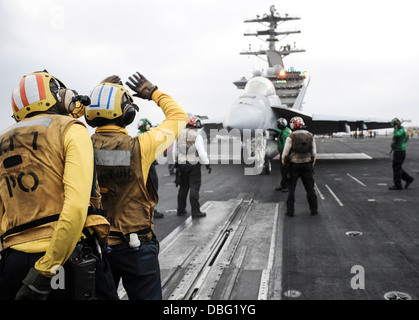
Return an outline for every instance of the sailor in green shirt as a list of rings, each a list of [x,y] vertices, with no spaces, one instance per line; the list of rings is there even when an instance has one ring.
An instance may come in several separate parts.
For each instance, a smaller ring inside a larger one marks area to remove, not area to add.
[[[393,160],[392,164],[393,172],[393,177],[394,185],[388,188],[391,190],[402,190],[402,180],[406,181],[405,188],[407,188],[415,179],[412,177],[403,170],[402,165],[405,159],[406,155],[406,146],[408,139],[408,137],[405,129],[402,125],[402,121],[398,118],[394,118],[391,122],[394,128],[393,137],[391,147],[393,154]]]
[[[282,158],[281,160],[283,150],[285,145],[285,142],[288,136],[291,132],[291,129],[287,127],[287,120],[283,118],[279,118],[277,121],[277,125],[278,129],[274,128],[269,130],[276,132],[274,133],[278,135],[277,137],[278,149],[280,156],[280,161],[281,179],[280,186],[275,189],[283,192],[287,192],[288,190],[288,185],[285,179],[285,176],[284,167],[282,163]]]

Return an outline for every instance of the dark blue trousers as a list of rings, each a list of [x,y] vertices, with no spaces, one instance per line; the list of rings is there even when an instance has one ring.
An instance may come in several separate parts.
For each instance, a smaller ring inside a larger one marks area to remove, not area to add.
[[[108,255],[108,259],[110,264],[116,287],[122,277],[122,283],[127,293],[129,300],[162,300],[162,295],[160,269],[158,258],[158,246],[155,240],[142,243],[138,250],[131,249],[127,242],[112,247],[112,251]]]

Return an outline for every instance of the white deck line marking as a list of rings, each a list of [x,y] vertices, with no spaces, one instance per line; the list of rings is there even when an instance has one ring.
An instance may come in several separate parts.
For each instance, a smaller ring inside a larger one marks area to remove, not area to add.
[[[368,159],[368,160],[372,159],[372,157],[364,153],[318,153],[316,157],[316,159]]]
[[[316,183],[315,184],[315,188],[317,192],[322,200],[325,200],[325,198],[321,192],[320,191]]]
[[[326,187],[338,203],[339,205],[343,207],[343,205],[341,201],[339,199],[329,187],[328,185],[325,185]]]
[[[270,274],[272,269],[275,257],[276,238],[277,228],[277,223],[279,211],[279,204],[277,203],[275,207],[275,214],[273,228],[272,232],[270,245],[269,256],[267,265],[267,269],[262,270],[262,274],[258,296],[258,300],[267,300],[268,297],[269,281]],[[282,258],[282,252],[279,252],[278,256]],[[282,292],[282,284],[279,291]],[[279,249],[282,251],[282,248]]]
[[[366,187],[366,185],[359,180],[348,173],[347,174],[348,176],[363,186]]]

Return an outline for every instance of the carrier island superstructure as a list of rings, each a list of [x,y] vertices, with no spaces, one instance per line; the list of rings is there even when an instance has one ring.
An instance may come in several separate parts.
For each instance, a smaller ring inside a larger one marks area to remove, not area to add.
[[[276,49],[276,43],[281,40],[277,36],[282,36],[286,37],[290,34],[300,33],[301,31],[297,30],[289,31],[281,31],[277,30],[280,24],[287,21],[294,20],[300,20],[300,17],[292,17],[287,14],[283,16],[277,13],[273,4],[270,8],[270,14],[264,14],[262,17],[258,15],[255,19],[246,19],[244,23],[260,23],[265,26],[268,25],[268,29],[257,31],[253,33],[245,33],[244,36],[254,36],[259,38],[264,37],[269,46],[267,50],[252,51],[250,50],[239,53],[242,55],[266,56],[269,67],[263,76],[271,80],[274,85],[276,92],[282,104],[295,110],[302,110],[302,104],[306,89],[309,83],[309,78],[306,71],[299,71],[292,68],[286,68],[282,59],[292,53],[305,52],[305,50],[297,48],[293,45],[287,44]],[[248,81],[245,77],[233,83],[240,89],[243,89]],[[254,76],[261,75],[260,71],[255,73]]]

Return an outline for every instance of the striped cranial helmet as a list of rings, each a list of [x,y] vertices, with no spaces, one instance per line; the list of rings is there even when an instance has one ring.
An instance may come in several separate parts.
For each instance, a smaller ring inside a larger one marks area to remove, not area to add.
[[[130,93],[125,89],[123,85],[112,83],[104,82],[95,87],[90,94],[91,104],[86,109],[85,114],[86,122],[93,127],[100,126],[102,123],[120,119],[121,121],[121,125],[125,126],[129,124],[134,120],[136,112],[139,108],[134,103],[134,101]]]
[[[13,111],[13,116],[17,122],[26,118],[30,113],[46,111],[57,103],[57,95],[54,89],[66,88],[64,84],[56,78],[52,76],[45,70],[41,72],[35,72],[24,76],[14,88],[12,94],[11,102]]]

